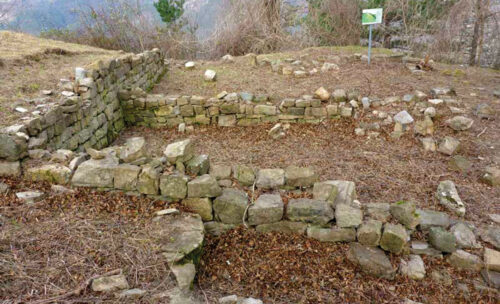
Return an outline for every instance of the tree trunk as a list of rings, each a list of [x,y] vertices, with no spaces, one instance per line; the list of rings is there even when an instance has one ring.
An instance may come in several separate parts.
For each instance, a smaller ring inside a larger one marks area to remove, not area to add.
[[[477,57],[478,59],[478,53],[479,45],[482,44],[482,33],[484,30],[483,6],[483,0],[476,0],[476,5],[475,10],[476,16],[474,26],[474,30],[472,39],[471,44],[471,48],[469,60],[469,63],[472,67],[478,63]]]

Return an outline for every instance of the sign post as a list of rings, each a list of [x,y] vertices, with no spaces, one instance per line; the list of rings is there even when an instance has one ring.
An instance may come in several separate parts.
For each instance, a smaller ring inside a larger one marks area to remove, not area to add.
[[[369,25],[369,38],[368,59],[368,64],[372,63],[371,62],[371,58],[372,38],[372,33],[373,25],[376,24],[381,24],[382,22],[383,10],[384,9],[381,8],[377,9],[369,9],[363,10],[362,15],[362,25]]]

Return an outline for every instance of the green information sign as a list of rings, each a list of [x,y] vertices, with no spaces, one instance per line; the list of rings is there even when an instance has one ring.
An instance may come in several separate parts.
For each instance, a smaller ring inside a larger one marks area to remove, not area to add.
[[[383,23],[382,22],[383,9],[381,8],[379,9],[369,9],[363,10],[362,15],[362,24],[365,25],[370,25]]]
[[[368,59],[368,64],[372,63],[371,62],[371,58],[372,38],[372,29],[374,24],[382,24],[383,10],[382,8],[377,8],[379,9],[367,9],[363,10],[362,15],[362,24],[365,25],[369,25],[369,38]]]

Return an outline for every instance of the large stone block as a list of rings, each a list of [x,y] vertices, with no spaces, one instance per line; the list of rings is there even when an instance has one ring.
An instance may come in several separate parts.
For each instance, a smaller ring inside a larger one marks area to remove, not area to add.
[[[184,199],[187,195],[187,189],[188,177],[184,175],[179,173],[173,174],[163,174],[160,179],[160,189],[162,195],[174,200],[179,200]]]
[[[216,219],[224,223],[229,224],[241,224],[243,221],[243,217],[248,204],[248,197],[246,193],[240,190],[228,188],[223,190],[222,195],[216,198],[213,203],[213,207]]]
[[[332,207],[326,201],[322,201],[309,199],[292,199],[288,204],[287,210],[287,214],[288,218],[292,221],[298,221],[315,224],[321,225],[325,225],[329,222],[334,218],[334,213]]]
[[[19,161],[9,162],[11,161],[0,161],[0,177],[16,177],[21,175],[21,166]]]
[[[307,237],[313,238],[322,242],[352,242],[356,241],[356,230],[353,228],[340,228],[336,227],[328,228],[324,228],[312,226],[307,229]]]
[[[174,164],[178,162],[185,162],[189,160],[193,157],[193,151],[194,149],[192,141],[189,139],[179,141],[168,145],[165,150],[164,153],[170,163]]]
[[[70,179],[72,171],[68,168],[62,165],[58,164],[48,164],[50,165],[45,165],[38,167],[31,168],[26,171],[26,176],[30,179],[36,181],[46,181],[51,183],[60,184],[67,184]]]
[[[309,187],[313,186],[315,182],[317,182],[319,178],[317,174],[312,170],[314,169],[308,167],[302,168],[294,166],[290,166],[285,169],[285,173],[286,185],[293,187]]]
[[[267,189],[279,188],[285,184],[285,171],[281,169],[262,169],[258,171],[256,181],[256,185],[258,188]]]
[[[201,216],[202,220],[205,221],[213,221],[212,203],[211,199],[207,198],[187,198],[182,201],[182,204]]]
[[[4,159],[8,161],[16,161],[23,158],[27,152],[27,143],[25,138],[19,137],[15,135],[1,134],[0,132],[0,159]]]
[[[136,166],[128,164],[121,164],[116,167],[114,173],[115,171],[114,180],[114,188],[127,191],[133,191],[137,189],[137,183],[139,174],[141,170],[140,166]]]
[[[390,261],[384,252],[378,248],[374,247],[370,247],[364,246],[358,243],[353,243],[350,247],[347,257],[350,262],[360,267],[362,271],[371,275],[387,279],[393,279],[396,271],[392,265]]]
[[[419,217],[416,211],[416,207],[414,203],[410,202],[401,201],[395,203],[391,205],[390,209],[391,215],[395,218],[408,229],[412,230],[416,228],[419,223]]]
[[[455,213],[460,216],[464,216],[466,211],[465,205],[459,196],[455,185],[452,181],[446,180],[448,181],[442,181],[439,185],[437,190],[436,195],[440,202],[440,204],[447,208],[451,211]]]
[[[280,221],[282,219],[284,211],[284,205],[280,195],[267,194],[263,194],[256,200],[254,204],[248,210],[248,221],[250,225],[258,225],[272,223]]]
[[[323,182],[318,182],[314,183],[313,190],[313,195],[314,199],[319,200],[327,201],[333,205],[335,201],[338,194],[338,189],[336,185],[333,181],[327,181]]]
[[[188,197],[203,197],[212,198],[221,195],[222,191],[216,179],[206,173],[205,175],[196,178],[188,183]]]
[[[344,228],[354,227],[355,228],[362,224],[363,218],[363,213],[361,209],[348,205],[344,204],[336,205],[335,212],[335,217],[337,226]]]
[[[380,247],[385,250],[391,252],[395,254],[401,254],[408,240],[408,236],[404,226],[400,225],[401,224],[396,225],[389,223],[384,224],[384,229],[380,243]]]
[[[209,156],[207,155],[197,155],[190,159],[186,164],[186,171],[188,174],[195,175],[204,175],[208,173],[210,168],[210,163]]]
[[[252,186],[255,181],[255,174],[253,169],[247,166],[241,165],[236,165],[233,170],[234,178],[241,184],[245,186]]]
[[[154,166],[156,164],[147,164],[142,167],[142,171],[139,175],[137,183],[137,189],[140,193],[150,195],[157,195],[159,191],[159,182],[161,171],[161,167]]]
[[[120,160],[126,163],[131,163],[138,159],[145,157],[147,155],[145,138],[141,137],[134,137],[126,140],[125,144],[119,151],[119,156]]]
[[[437,249],[443,252],[448,253],[453,253],[456,249],[456,239],[453,233],[447,231],[440,227],[431,227],[429,231],[429,241],[432,246]]]
[[[114,178],[115,174],[114,172],[118,164],[118,158],[108,157],[106,158],[97,160],[93,159],[83,162],[77,169],[72,179],[72,185],[82,187],[107,188],[113,188],[114,184]]]
[[[369,220],[360,226],[357,232],[357,238],[360,243],[367,246],[377,246],[379,245],[382,233],[382,222],[375,220]]]

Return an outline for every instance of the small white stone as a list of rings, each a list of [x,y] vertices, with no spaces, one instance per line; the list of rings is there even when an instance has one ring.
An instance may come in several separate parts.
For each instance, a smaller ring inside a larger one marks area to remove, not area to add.
[[[193,69],[195,66],[195,62],[191,61],[190,61],[186,63],[185,66],[186,69]]]
[[[170,215],[178,214],[181,212],[178,209],[172,208],[171,209],[167,209],[158,211],[154,214],[157,216],[161,216]]]
[[[184,133],[186,130],[186,125],[185,123],[181,123],[180,125],[179,123],[178,130],[180,133]]]
[[[16,107],[15,110],[16,111],[20,113],[25,113],[29,111],[25,108],[21,107]]]
[[[216,71],[208,69],[210,70],[206,70],[204,76],[205,81],[207,81],[211,82],[216,80],[216,74],[217,76]]]
[[[424,114],[426,116],[428,116],[432,118],[436,116],[436,109],[433,107],[429,107],[425,109]]]
[[[429,99],[428,102],[433,105],[439,105],[443,103],[444,101],[441,99]]]
[[[75,95],[75,94],[74,92],[66,91],[62,91],[61,94],[62,95],[66,97],[71,97]]]
[[[51,95],[54,93],[50,90],[42,90],[41,93],[43,95],[48,95],[46,96]]]

